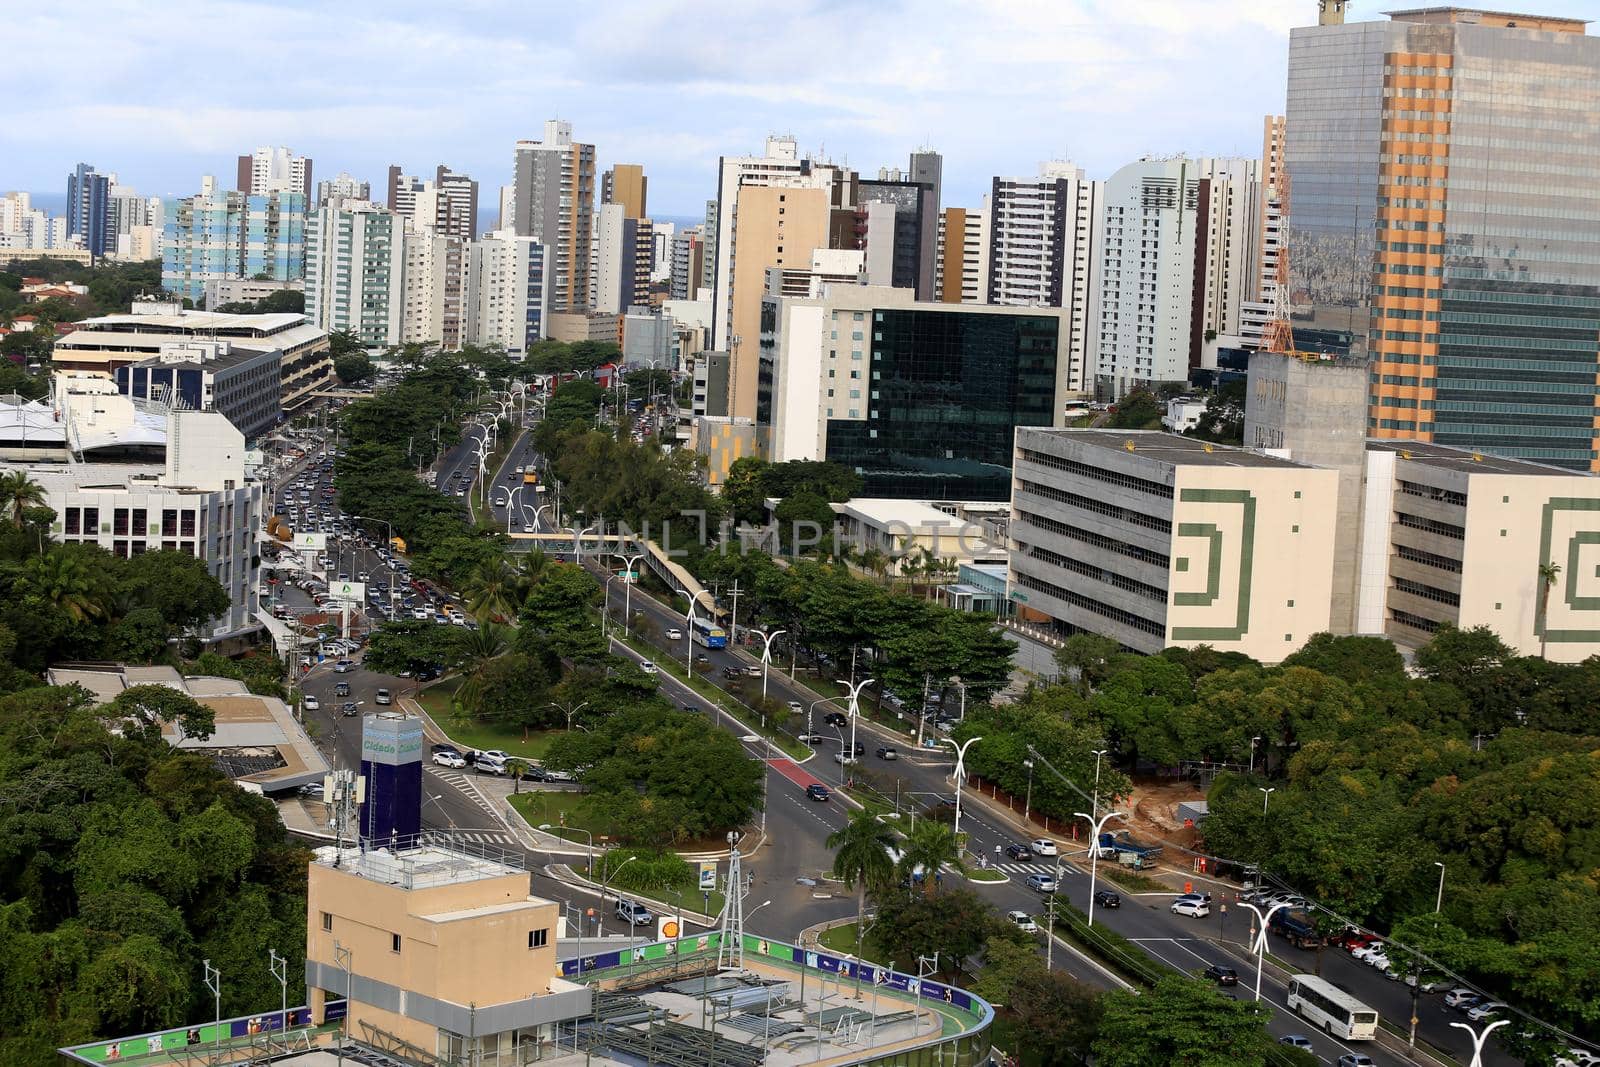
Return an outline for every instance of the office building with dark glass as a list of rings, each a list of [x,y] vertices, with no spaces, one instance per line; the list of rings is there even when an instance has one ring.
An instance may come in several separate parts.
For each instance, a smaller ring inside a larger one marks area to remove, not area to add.
[[[1600,472],[1600,180],[1600,42],[1576,19],[1443,7],[1390,12],[1388,21],[1343,24],[1343,4],[1324,0],[1322,25],[1293,30],[1290,42],[1286,156],[1293,325],[1348,336],[1350,354],[1366,360],[1370,373],[1368,431],[1374,437],[1428,441]]]
[[[1061,309],[972,306],[916,301],[911,290],[835,284],[814,298],[767,297],[763,305],[757,426],[763,449],[770,460],[826,459],[856,470],[865,480],[864,496],[927,500],[1009,500],[1013,431],[1018,426],[1058,426],[1064,409],[1067,335]]]

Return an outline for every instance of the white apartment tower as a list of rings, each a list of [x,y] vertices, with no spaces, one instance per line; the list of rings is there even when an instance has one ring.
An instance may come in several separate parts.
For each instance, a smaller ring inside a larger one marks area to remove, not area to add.
[[[372,202],[334,198],[324,204],[311,217],[306,229],[307,262],[306,314],[317,326],[330,331],[350,331],[368,348],[382,348],[400,343],[404,268],[404,218]]]
[[[446,351],[459,350],[462,344],[464,320],[466,242],[457,237],[425,227],[408,227],[403,237],[404,259],[401,307],[401,343],[437,344]]]
[[[247,195],[264,195],[272,193],[302,193],[309,204],[313,193],[312,178],[313,159],[294,155],[286,146],[256,148],[252,154],[238,156],[237,190]]]
[[[465,341],[479,345],[498,345],[510,353],[522,353],[543,337],[544,319],[550,303],[550,275],[545,269],[545,248],[531,237],[522,237],[503,229],[470,244],[467,255]]]
[[[587,310],[590,290],[589,274],[595,210],[595,146],[573,141],[571,123],[559,120],[548,120],[541,141],[518,140],[515,146],[512,203],[516,235],[532,237],[547,248],[548,256],[546,269],[552,271],[552,312],[579,312]]]

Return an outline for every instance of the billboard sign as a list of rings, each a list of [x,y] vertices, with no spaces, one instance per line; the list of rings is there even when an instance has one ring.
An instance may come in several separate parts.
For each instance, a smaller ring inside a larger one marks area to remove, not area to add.
[[[704,891],[715,891],[717,882],[717,863],[713,861],[701,861],[699,867],[699,890]]]
[[[295,532],[292,539],[292,548],[296,551],[325,551],[327,542],[327,534],[318,532]]]
[[[359,582],[340,582],[336,581],[329,584],[328,597],[334,601],[358,603],[363,603],[366,595],[366,584]]]

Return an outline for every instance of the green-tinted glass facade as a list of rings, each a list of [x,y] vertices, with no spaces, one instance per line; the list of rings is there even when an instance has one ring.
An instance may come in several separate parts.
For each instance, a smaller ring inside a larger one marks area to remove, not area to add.
[[[870,372],[863,419],[829,419],[826,458],[858,471],[865,481],[864,496],[916,499],[1009,500],[1013,429],[1017,426],[1050,426],[1055,409],[1060,320],[1056,317],[905,308],[871,312]]]

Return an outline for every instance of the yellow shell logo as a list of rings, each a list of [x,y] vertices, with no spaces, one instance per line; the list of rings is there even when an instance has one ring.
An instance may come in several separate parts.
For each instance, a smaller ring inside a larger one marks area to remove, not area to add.
[[[663,923],[661,933],[664,938],[676,938],[680,936],[679,922],[675,919],[668,919]]]

